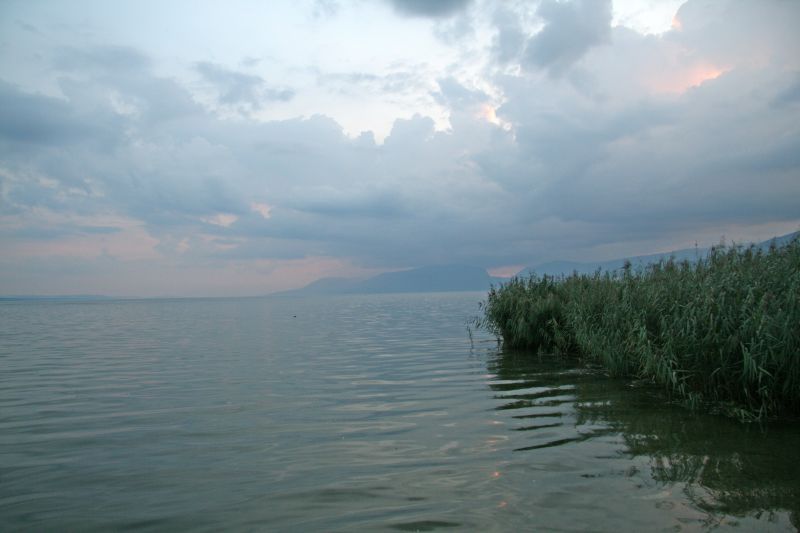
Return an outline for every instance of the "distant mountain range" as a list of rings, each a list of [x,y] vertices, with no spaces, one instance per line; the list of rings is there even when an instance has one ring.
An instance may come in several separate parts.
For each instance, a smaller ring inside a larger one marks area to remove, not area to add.
[[[630,257],[598,262],[584,262],[558,261],[548,262],[524,269],[517,274],[518,277],[527,277],[534,273],[540,276],[547,275],[554,276],[569,275],[575,272],[582,274],[590,274],[599,270],[604,271],[613,271],[623,268],[626,261],[630,262],[633,269],[673,258],[677,261],[687,260],[692,262],[706,255],[710,249],[685,249],[664,253]]]
[[[302,288],[275,293],[271,296],[290,296],[336,294],[402,293],[413,292],[487,291],[492,285],[497,285],[511,278],[491,277],[484,268],[460,265],[430,266],[401,271],[389,272],[365,279],[337,278],[322,278]],[[709,253],[710,248],[692,248],[657,254],[645,255],[598,262],[581,262],[557,261],[544,263],[521,270],[516,277],[527,277],[534,273],[538,275],[568,275],[574,272],[585,274],[592,273],[598,270],[609,271],[621,269],[628,260],[634,269],[671,258],[680,261],[686,260],[693,262]],[[766,251],[773,242],[779,246],[787,243],[799,236],[800,232],[796,232],[755,244]]]
[[[488,290],[490,286],[507,280],[507,278],[491,277],[484,268],[462,265],[449,265],[445,266],[430,266],[401,271],[384,273],[367,279],[323,278],[299,289],[274,293],[275,296],[313,295],[322,294],[346,294],[359,293],[364,294],[383,293],[434,292],[478,291]]]
[[[524,269],[518,273],[516,277],[527,277],[534,273],[540,276],[545,275],[568,275],[574,272],[581,274],[591,274],[598,270],[605,271],[613,271],[623,268],[626,261],[630,262],[633,269],[641,268],[647,265],[672,258],[677,261],[685,261],[693,262],[706,257],[711,248],[690,248],[664,253],[629,257],[599,262],[579,262],[559,261],[543,263],[536,266]],[[788,234],[754,244],[758,249],[767,250],[773,243],[781,247],[800,235],[800,231]]]
[[[448,265],[444,266],[429,266],[401,271],[389,272],[365,279],[337,278],[322,278],[302,288],[271,294],[276,297],[334,294],[359,294],[429,292],[484,291],[511,278],[491,277],[484,268],[464,265]],[[544,263],[521,270],[516,277],[527,277],[534,273],[538,275],[568,275],[574,272],[585,274],[599,270],[610,271],[621,269],[628,260],[634,269],[642,267],[671,257],[679,261],[687,260],[692,262],[708,254],[709,248],[676,250],[672,252],[631,257],[599,262],[583,262],[557,261]],[[25,300],[43,300],[88,301],[108,299],[107,296],[91,295],[41,296],[29,295],[0,296],[0,301]],[[772,243],[781,246],[800,236],[799,231],[755,244],[766,251]]]

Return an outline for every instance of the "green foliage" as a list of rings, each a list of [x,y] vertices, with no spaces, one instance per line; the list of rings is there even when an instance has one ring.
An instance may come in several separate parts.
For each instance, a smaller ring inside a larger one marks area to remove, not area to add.
[[[716,248],[696,263],[664,261],[633,272],[628,264],[621,272],[553,278],[547,276],[513,280],[489,292],[480,325],[501,337],[507,346],[547,352],[576,354],[603,364],[612,375],[646,377],[660,384],[689,406],[713,404],[747,419],[800,412],[800,240],[796,239],[787,245],[763,251],[754,247]]]

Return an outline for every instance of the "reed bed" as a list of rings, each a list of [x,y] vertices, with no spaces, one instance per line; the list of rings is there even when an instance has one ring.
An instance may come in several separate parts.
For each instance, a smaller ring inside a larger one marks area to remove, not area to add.
[[[598,272],[593,275],[517,278],[490,291],[478,324],[499,336],[507,347],[576,355],[602,364],[611,375],[647,378],[665,387],[669,394],[692,407],[711,406],[746,420],[800,414],[800,239],[796,239],[785,245],[764,250],[754,247],[717,247],[695,262],[664,261],[636,270],[629,265],[617,272]]]

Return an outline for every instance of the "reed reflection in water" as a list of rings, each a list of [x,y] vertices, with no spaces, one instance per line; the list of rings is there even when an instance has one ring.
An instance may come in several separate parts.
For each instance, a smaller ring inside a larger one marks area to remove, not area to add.
[[[500,352],[486,361],[494,379],[488,383],[499,403],[496,410],[507,413],[511,431],[529,433],[526,444],[514,446],[514,452],[537,452],[539,460],[547,449],[546,469],[557,470],[554,457],[569,449],[562,459],[563,470],[584,470],[577,475],[598,485],[613,484],[613,478],[626,478],[634,483],[626,488],[630,515],[635,514],[636,501],[652,501],[660,509],[673,512],[668,520],[654,525],[664,526],[674,518],[674,527],[682,529],[731,527],[758,530],[800,529],[800,462],[796,461],[800,447],[800,433],[791,421],[762,424],[744,424],[724,417],[689,411],[671,403],[662,391],[645,382],[609,379],[601,369],[583,366],[579,362],[521,352]],[[587,483],[574,485],[566,498],[574,498],[574,494],[592,490]],[[601,500],[612,508],[617,496],[607,492]],[[512,465],[529,464],[527,460],[515,460]],[[582,463],[593,453],[595,462]],[[556,506],[556,500],[544,498]],[[609,445],[603,452],[602,443]]]

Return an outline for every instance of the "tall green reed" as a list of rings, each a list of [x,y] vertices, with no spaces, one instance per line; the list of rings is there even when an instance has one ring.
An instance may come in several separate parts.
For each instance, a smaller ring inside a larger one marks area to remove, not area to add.
[[[557,277],[516,278],[489,292],[479,324],[502,338],[505,346],[576,355],[601,363],[613,375],[649,378],[690,406],[711,404],[743,418],[762,418],[775,415],[800,413],[800,240],[796,239],[786,245],[764,251],[754,247],[717,247],[695,263],[664,261],[634,271],[629,265],[619,271]]]

